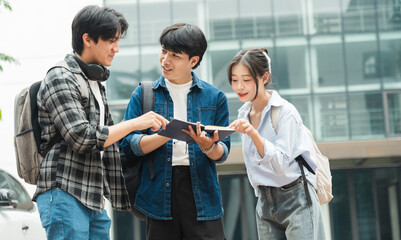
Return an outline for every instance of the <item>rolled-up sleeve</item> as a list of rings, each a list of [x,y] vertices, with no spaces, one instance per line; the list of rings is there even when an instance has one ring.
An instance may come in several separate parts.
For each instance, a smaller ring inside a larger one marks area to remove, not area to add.
[[[125,153],[129,155],[132,154],[136,156],[143,156],[144,154],[141,149],[139,144],[142,137],[146,135],[147,134],[144,134],[140,131],[133,131],[125,137],[121,141],[120,145],[123,149]],[[125,113],[124,120],[129,120],[135,118],[136,118],[142,115],[142,107],[141,99],[142,93],[141,86],[140,86],[136,88],[132,94]]]
[[[224,93],[221,92],[221,97],[217,105],[217,114],[216,119],[214,125],[219,126],[228,126],[229,124],[229,118],[228,105],[227,98]],[[218,163],[222,163],[226,161],[228,157],[230,149],[230,142],[231,144],[230,137],[229,137],[219,142],[219,144],[223,146],[224,151],[223,155],[219,159],[214,162]]]

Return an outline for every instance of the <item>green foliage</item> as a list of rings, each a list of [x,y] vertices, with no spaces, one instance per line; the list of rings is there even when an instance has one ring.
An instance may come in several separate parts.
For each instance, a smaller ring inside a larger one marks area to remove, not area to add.
[[[7,62],[19,64],[19,62],[17,60],[10,56],[6,55],[2,53],[0,53],[0,62]],[[0,66],[0,72],[4,70],[3,69],[1,65]]]
[[[18,61],[11,57],[7,55],[0,53],[0,62],[4,61],[7,62],[11,62],[18,63]],[[12,9],[8,1],[2,0],[0,0],[0,7],[2,6],[10,11],[12,11]],[[0,110],[0,120],[2,119],[1,108]],[[3,69],[1,65],[0,66],[0,71],[3,71]]]
[[[12,11],[11,5],[10,5],[8,1],[2,0],[0,0],[0,6],[2,6],[10,11]]]
[[[12,57],[2,53],[0,53],[0,62],[5,62],[14,63],[18,64],[18,61]],[[10,11],[12,11],[11,5],[10,5],[8,1],[4,0],[0,0],[0,7],[2,7],[2,6]],[[0,72],[3,71],[3,68],[1,64],[0,65]]]

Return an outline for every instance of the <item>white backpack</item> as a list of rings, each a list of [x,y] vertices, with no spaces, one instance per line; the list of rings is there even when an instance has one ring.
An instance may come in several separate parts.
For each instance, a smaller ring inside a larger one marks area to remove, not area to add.
[[[313,171],[306,161],[302,159],[301,163],[311,172],[316,175],[316,190],[319,201],[321,205],[325,204],[330,202],[333,197],[332,192],[332,177],[329,163],[329,159],[320,152],[311,132],[304,124],[303,126],[304,130],[307,134],[311,141],[313,145],[313,149],[310,151],[314,154],[316,161],[317,169]],[[278,130],[279,117],[280,113],[280,107],[272,107],[271,112],[271,117],[273,126],[276,134]],[[302,172],[304,176],[304,172],[302,171]],[[303,168],[300,169],[303,170]]]

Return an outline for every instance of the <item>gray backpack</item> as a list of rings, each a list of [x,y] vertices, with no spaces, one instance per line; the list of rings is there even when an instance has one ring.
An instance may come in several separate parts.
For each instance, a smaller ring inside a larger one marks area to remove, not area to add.
[[[26,88],[25,88],[16,96],[14,106],[14,128],[15,132],[14,141],[14,146],[15,150],[18,175],[28,183],[31,184],[36,184],[39,173],[39,170],[42,160],[54,145],[50,145],[44,152],[40,152],[41,136],[41,130],[38,121],[38,116],[37,95],[42,81],[38,81]],[[81,89],[83,98],[89,99],[89,91],[85,80],[81,74],[74,74]],[[50,70],[56,67],[64,67],[70,71],[68,64],[64,60],[57,63],[57,64],[48,70]],[[90,101],[86,101],[87,105]]]

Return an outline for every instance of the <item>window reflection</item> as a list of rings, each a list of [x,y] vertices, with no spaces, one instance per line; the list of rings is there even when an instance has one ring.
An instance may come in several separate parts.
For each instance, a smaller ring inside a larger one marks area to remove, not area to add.
[[[302,88],[306,88],[306,66],[305,62],[307,58],[306,59],[305,52],[305,46],[288,46],[284,47],[277,47],[277,53],[274,59],[272,57],[272,74],[273,74],[279,89]]]
[[[343,50],[340,42],[338,43],[328,44],[324,44],[313,46],[316,50],[317,60],[316,59],[317,69],[317,81],[319,87],[337,86],[345,86],[344,61],[343,54]]]
[[[376,19],[375,0],[359,0],[357,1],[343,1],[342,3],[344,7],[343,16],[344,22],[343,27],[344,25],[344,32],[371,32],[376,30]]]
[[[239,50],[233,49],[235,50],[220,51],[216,51],[210,52],[211,60],[212,62],[211,67],[212,65],[213,81],[213,85],[215,86],[227,94],[228,93],[233,93],[231,86],[228,81],[227,70],[228,65],[232,59],[238,52]]]
[[[275,28],[277,36],[285,36],[304,35],[304,20],[302,15],[302,11],[299,9],[303,9],[305,4],[303,1],[295,0],[289,0],[285,1],[277,0],[273,0],[273,8]]]
[[[320,131],[324,139],[329,140],[327,139],[334,140],[341,139],[348,136],[348,128],[347,109],[346,98],[345,94],[330,94],[326,95],[318,96],[318,101],[315,103],[319,104],[317,108],[321,118],[320,121]]]
[[[392,84],[397,83],[397,88],[401,87],[400,82],[401,84],[401,41],[398,39],[381,39],[380,44],[381,52],[380,50],[381,71],[382,75],[385,86],[392,88],[396,87]],[[381,34],[381,38],[394,37],[392,36],[388,36],[385,34]]]
[[[157,44],[160,34],[164,28],[172,24],[171,13],[171,6],[170,1],[150,1],[140,0],[140,25],[139,23],[140,28],[139,32],[141,44],[143,45],[150,44]]]
[[[198,21],[199,17],[198,15],[200,2],[195,0],[173,0],[172,3],[172,10],[173,12],[172,17],[173,23],[188,23],[196,25],[200,26],[199,25]]]
[[[139,56],[137,55],[123,56],[117,55],[110,69],[110,76],[107,83],[108,98],[112,100],[121,99],[129,99],[133,91],[139,84],[141,75],[139,67]]]
[[[356,93],[350,94],[349,98],[350,110],[350,120],[352,135],[352,139],[362,139],[376,135],[384,136],[385,132],[383,106],[381,93],[375,92],[377,93]]]
[[[375,41],[368,41],[364,42],[359,41],[355,42],[347,42],[345,48],[346,46],[346,56],[348,76],[348,80],[350,85],[361,84],[380,83],[379,60],[378,58],[377,45]]]
[[[313,0],[314,24],[314,30],[319,34],[324,34],[341,33],[341,4],[339,0],[329,1]]]
[[[388,107],[387,105],[388,110],[389,126],[389,134],[392,135],[401,135],[401,93],[397,92],[398,93],[391,93],[387,94],[387,101]]]

